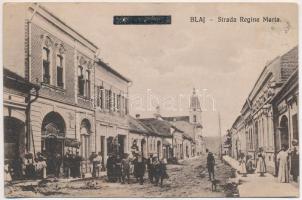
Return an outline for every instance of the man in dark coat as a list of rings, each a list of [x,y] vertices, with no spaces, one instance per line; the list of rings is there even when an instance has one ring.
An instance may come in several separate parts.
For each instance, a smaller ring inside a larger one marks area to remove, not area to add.
[[[70,153],[68,150],[64,156],[63,161],[64,174],[65,178],[69,178],[70,174],[70,163],[71,165],[70,160],[71,162],[70,157]]]
[[[295,146],[294,149],[291,153],[291,171],[290,169],[291,174],[293,177],[293,181],[297,182],[297,179],[299,175],[299,155],[297,151],[297,149]]]
[[[81,163],[83,159],[79,154],[79,152],[77,151],[74,159],[75,161],[75,176],[79,178],[81,178]]]
[[[153,154],[150,154],[148,159],[147,162],[148,177],[151,183],[153,183],[153,176],[154,178],[153,172],[154,174],[153,170],[154,172],[153,161]]]
[[[207,165],[209,176],[209,180],[215,180],[214,169],[215,163],[215,159],[212,152],[209,152],[207,158]]]
[[[60,174],[60,170],[62,163],[62,158],[60,153],[57,153],[55,159],[55,176],[58,178]]]
[[[153,161],[154,169],[155,185],[157,186],[159,182],[160,179],[160,186],[164,185],[163,184],[163,180],[164,178],[168,178],[168,176],[166,170],[166,164],[163,160],[159,161],[156,157],[154,163]]]
[[[112,154],[109,154],[107,160],[106,164],[107,174],[108,181],[111,182],[113,181],[114,177],[115,161],[115,160]]]
[[[143,157],[141,153],[139,152],[133,162],[134,162],[134,168],[135,172],[134,170],[137,179],[138,179],[140,184],[142,185],[144,181],[143,176],[144,178],[145,170],[145,162]]]
[[[121,181],[122,177],[122,165],[121,167],[122,163],[122,160],[119,155],[117,155],[116,160],[115,175],[115,176],[117,180],[117,181],[121,182],[122,180]]]

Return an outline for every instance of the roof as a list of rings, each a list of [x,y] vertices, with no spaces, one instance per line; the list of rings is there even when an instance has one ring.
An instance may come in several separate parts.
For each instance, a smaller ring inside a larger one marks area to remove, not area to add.
[[[175,121],[185,121],[189,122],[189,116],[176,116],[172,117],[163,117],[161,118],[168,121],[172,121],[170,122]]]
[[[98,49],[98,48],[93,42],[89,40],[73,28],[72,27],[68,25],[62,20],[39,3],[33,3],[36,5],[51,16],[60,23],[67,27],[69,29],[78,36],[88,43],[96,49]],[[33,8],[34,10],[34,7]]]
[[[30,91],[33,87],[34,88],[37,90],[40,88],[39,85],[34,84],[30,82],[23,77],[10,70],[6,68],[3,68],[4,86],[11,88],[16,88],[20,90]]]
[[[171,122],[174,126],[183,131],[185,133],[183,133],[186,138],[193,139],[194,137],[194,127],[195,125],[190,123],[186,121],[173,121],[175,122]]]
[[[142,123],[152,130],[152,131],[161,136],[168,137],[172,137],[171,131],[170,133],[171,128],[173,128],[177,131],[183,133],[183,132],[184,131],[180,130],[169,122],[164,120],[160,120],[155,118],[147,118],[143,119],[139,119]]]
[[[103,68],[107,70],[118,77],[125,81],[129,83],[129,82],[133,82],[131,80],[122,75],[111,67],[106,63],[101,60],[102,59],[97,59],[96,63],[103,67]]]
[[[140,121],[129,115],[128,114],[127,118],[129,126],[129,130],[132,132],[146,134],[157,134],[153,132],[152,129],[151,129],[147,127]]]
[[[292,89],[296,87],[298,88],[299,81],[298,78],[298,70],[300,69],[296,69],[291,75],[288,79],[283,85],[279,91],[279,92],[274,95],[271,100],[271,102],[277,102],[283,100],[285,96],[289,94],[292,90]]]

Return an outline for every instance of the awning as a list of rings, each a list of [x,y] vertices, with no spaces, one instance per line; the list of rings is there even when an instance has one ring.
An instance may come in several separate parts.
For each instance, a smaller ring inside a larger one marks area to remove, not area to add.
[[[80,148],[81,142],[80,142],[75,139],[69,138],[65,138],[65,146],[67,147]]]

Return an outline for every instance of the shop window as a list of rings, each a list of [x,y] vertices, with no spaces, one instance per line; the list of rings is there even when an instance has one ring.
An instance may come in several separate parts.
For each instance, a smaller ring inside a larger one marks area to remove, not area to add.
[[[45,47],[44,46],[42,51],[43,63],[43,83],[50,84],[50,49]]]

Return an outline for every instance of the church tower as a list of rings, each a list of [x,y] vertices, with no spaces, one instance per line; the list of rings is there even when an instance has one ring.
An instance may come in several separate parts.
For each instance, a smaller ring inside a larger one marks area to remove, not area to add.
[[[202,122],[202,112],[200,102],[197,94],[195,88],[193,88],[193,93],[190,98],[189,118],[191,124],[194,124],[194,128],[195,146],[195,153],[198,155],[205,153],[205,141],[202,135],[202,127],[203,129]]]
[[[197,96],[195,88],[193,88],[193,93],[190,98],[190,104],[189,113],[190,123],[198,125],[201,125],[202,123],[202,112],[200,102],[198,96]]]

